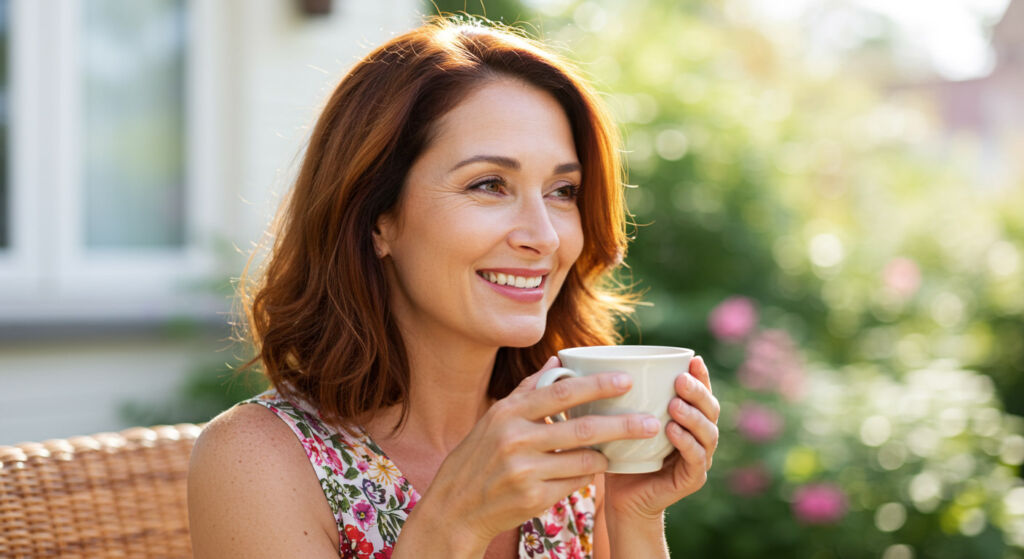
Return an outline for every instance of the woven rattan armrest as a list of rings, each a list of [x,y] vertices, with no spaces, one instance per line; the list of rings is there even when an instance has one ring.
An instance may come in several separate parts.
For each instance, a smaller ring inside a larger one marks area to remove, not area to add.
[[[133,428],[121,432],[0,447],[0,557],[83,557],[191,558],[186,502],[186,481],[190,452],[202,426],[189,424],[148,428]]]

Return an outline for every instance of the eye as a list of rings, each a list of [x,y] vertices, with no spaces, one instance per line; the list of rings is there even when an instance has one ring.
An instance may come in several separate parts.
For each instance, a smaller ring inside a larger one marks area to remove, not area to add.
[[[467,190],[474,191],[478,191],[493,194],[500,194],[505,188],[506,182],[499,177],[489,177],[472,184]]]
[[[580,187],[578,184],[566,184],[550,192],[550,196],[560,200],[574,201],[578,198]]]

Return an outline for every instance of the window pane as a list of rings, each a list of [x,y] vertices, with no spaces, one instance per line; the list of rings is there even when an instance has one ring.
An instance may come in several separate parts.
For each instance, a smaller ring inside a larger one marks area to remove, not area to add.
[[[0,250],[8,248],[10,240],[9,197],[8,156],[7,151],[9,122],[8,89],[8,60],[9,44],[8,35],[9,19],[8,0],[0,0]]]
[[[173,247],[184,245],[185,236],[184,83],[186,33],[185,0],[88,0],[83,3],[83,48],[81,53],[83,97],[83,167],[85,191],[85,241],[88,248]]]

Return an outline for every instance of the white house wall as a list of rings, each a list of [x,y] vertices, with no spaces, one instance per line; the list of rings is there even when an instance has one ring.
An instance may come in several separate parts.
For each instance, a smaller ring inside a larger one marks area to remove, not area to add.
[[[193,32],[201,62],[190,68],[189,126],[205,133],[189,139],[190,191],[216,192],[200,207],[190,208],[200,222],[202,235],[247,249],[258,240],[288,182],[319,106],[349,65],[389,36],[413,27],[419,19],[420,2],[413,0],[334,0],[331,15],[318,17],[300,15],[295,0],[192,0]],[[183,338],[159,334],[160,328],[133,329],[129,323],[96,329],[88,323],[62,325],[60,318],[27,316],[25,331],[18,331],[17,322],[0,324],[0,339],[0,445],[126,428],[117,410],[125,401],[156,402],[175,391],[189,371],[201,363],[233,361],[233,356],[220,354],[226,329],[206,328],[206,334]],[[228,306],[225,298],[206,307],[206,323],[215,323]],[[220,268],[240,272],[241,254]],[[92,315],[92,325],[105,318]]]

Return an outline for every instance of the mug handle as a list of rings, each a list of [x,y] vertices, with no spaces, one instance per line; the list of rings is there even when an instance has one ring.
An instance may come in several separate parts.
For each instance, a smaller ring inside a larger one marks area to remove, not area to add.
[[[538,380],[535,388],[543,388],[565,378],[574,377],[578,377],[581,375],[570,369],[562,367],[555,367],[544,372]],[[567,419],[566,412],[562,412],[549,418],[555,421],[564,421]]]

